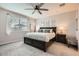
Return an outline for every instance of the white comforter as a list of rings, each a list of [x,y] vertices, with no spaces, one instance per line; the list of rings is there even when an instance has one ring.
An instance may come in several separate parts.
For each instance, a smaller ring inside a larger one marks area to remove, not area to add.
[[[38,40],[42,41],[49,42],[49,40],[55,37],[55,33],[54,32],[52,33],[47,33],[35,32],[30,32],[32,33],[28,33],[24,36],[27,37]]]

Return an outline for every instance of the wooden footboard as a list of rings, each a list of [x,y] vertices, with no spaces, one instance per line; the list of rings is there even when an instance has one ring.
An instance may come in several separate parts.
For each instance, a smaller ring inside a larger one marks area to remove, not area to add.
[[[51,40],[48,42],[41,41],[30,38],[26,37],[24,37],[24,43],[28,44],[39,49],[44,50],[42,51],[46,52],[48,47],[52,44],[53,41]]]

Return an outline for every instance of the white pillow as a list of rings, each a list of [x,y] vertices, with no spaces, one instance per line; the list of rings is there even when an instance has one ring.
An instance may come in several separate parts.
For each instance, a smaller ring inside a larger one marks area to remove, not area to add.
[[[53,31],[53,29],[50,29],[50,33],[54,32]]]

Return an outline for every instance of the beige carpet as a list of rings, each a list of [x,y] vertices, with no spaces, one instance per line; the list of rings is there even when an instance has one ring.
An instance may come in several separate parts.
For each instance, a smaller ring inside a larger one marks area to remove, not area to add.
[[[66,45],[59,43],[56,42],[50,46],[47,52],[55,55],[64,56],[79,56],[79,51],[75,50],[76,49],[69,47],[68,49],[67,45]]]

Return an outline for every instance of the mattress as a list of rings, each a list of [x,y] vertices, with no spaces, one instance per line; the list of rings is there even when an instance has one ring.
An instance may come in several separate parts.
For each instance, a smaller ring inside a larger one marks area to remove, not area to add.
[[[54,32],[52,33],[48,33],[36,32],[29,32],[31,33],[26,33],[25,36],[26,37],[38,40],[42,41],[49,42],[49,40],[54,38],[55,37],[55,33]]]

